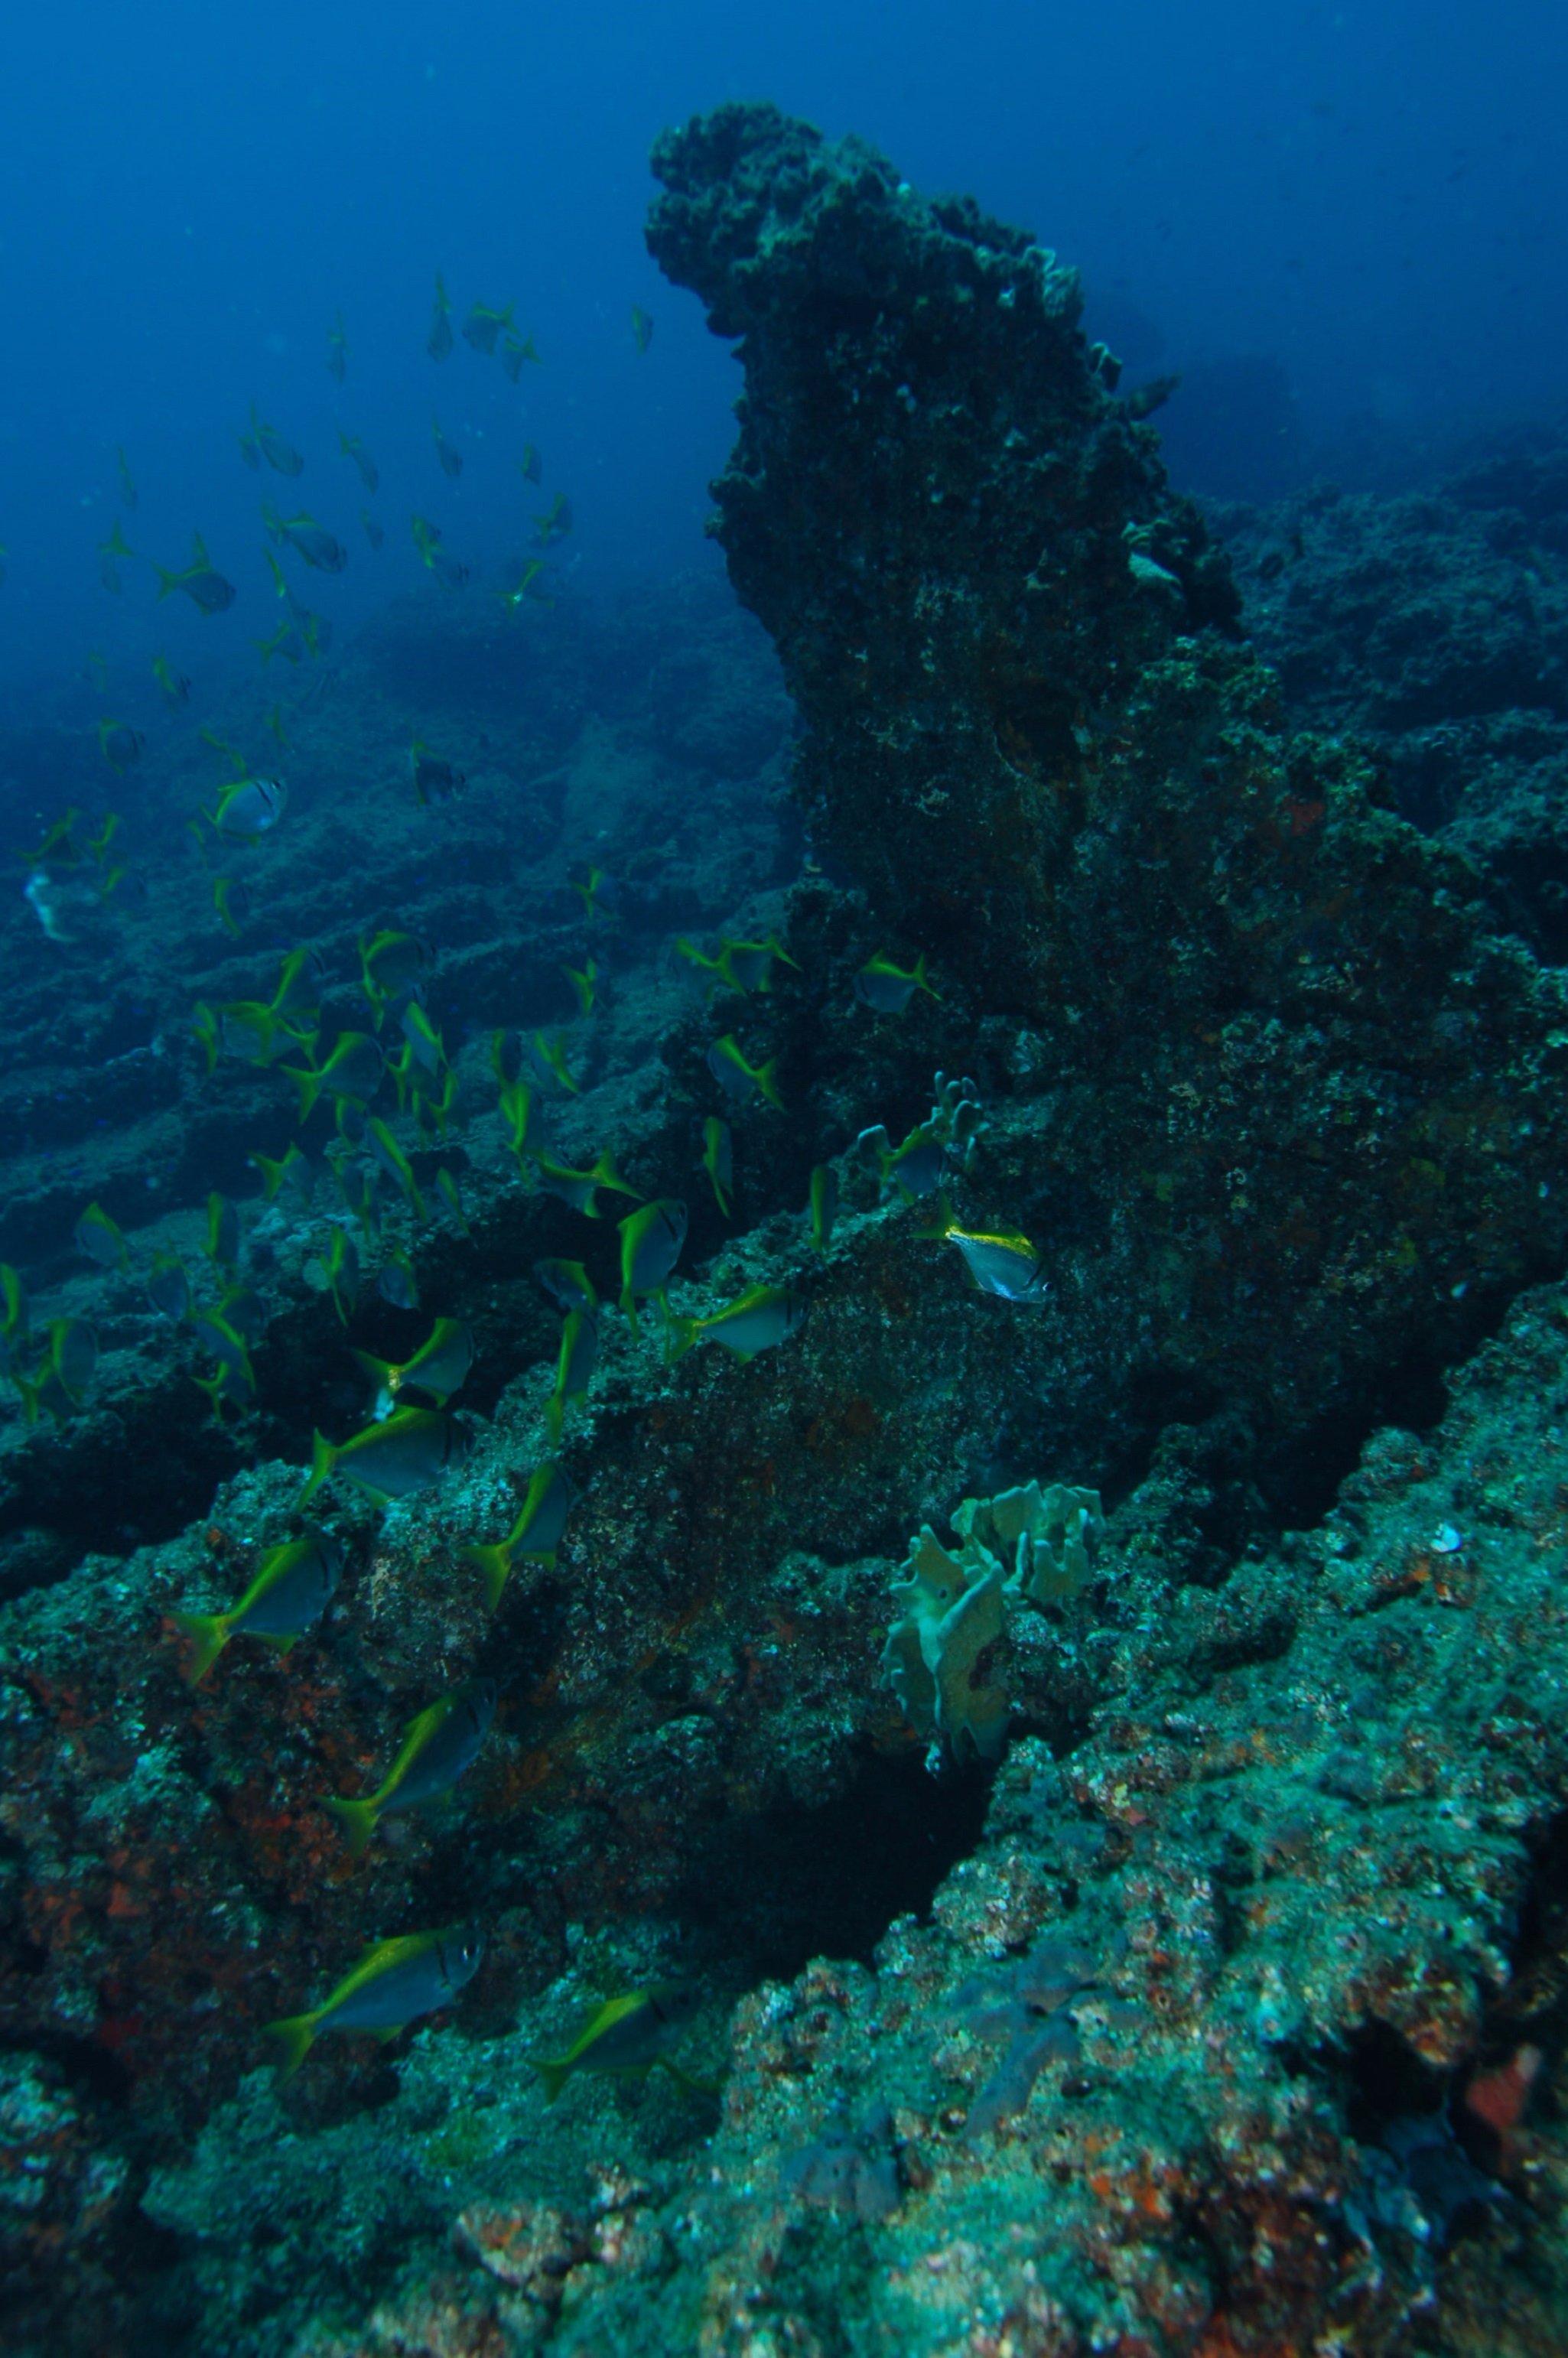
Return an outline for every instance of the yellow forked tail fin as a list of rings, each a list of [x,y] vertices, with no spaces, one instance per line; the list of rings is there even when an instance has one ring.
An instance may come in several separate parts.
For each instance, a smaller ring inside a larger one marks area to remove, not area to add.
[[[497,1606],[507,1582],[512,1565],[512,1551],[508,1545],[470,1545],[465,1552],[467,1558],[478,1567],[484,1580],[489,1609],[493,1612]]]
[[[226,1644],[232,1632],[227,1616],[176,1612],[170,1617],[178,1629],[194,1640],[193,1650],[184,1668],[184,1675],[190,1685],[200,1683]]]
[[[371,1801],[328,1799],[323,1805],[338,1821],[351,1855],[357,1857],[363,1854],[374,1832],[380,1812]]]
[[[280,2050],[277,2060],[277,2072],[280,2081],[290,2079],[299,2067],[314,2040],[317,2017],[308,2013],[298,2017],[280,2019],[264,2026],[264,2036],[276,2042]]]

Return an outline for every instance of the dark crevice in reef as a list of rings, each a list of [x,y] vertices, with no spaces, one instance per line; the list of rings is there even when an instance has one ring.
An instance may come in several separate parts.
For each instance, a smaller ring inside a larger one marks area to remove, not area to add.
[[[955,1864],[973,1852],[980,1836],[991,1779],[977,1768],[932,1776],[916,1752],[888,1758],[867,1749],[860,1757],[852,1780],[840,1795],[815,1807],[782,1804],[754,1816],[729,1817],[708,1842],[674,1901],[674,1913],[691,1926],[695,1962],[744,1985],[792,1978],[815,1955],[869,1963],[877,1944],[896,1918],[927,1915],[935,1892]]]

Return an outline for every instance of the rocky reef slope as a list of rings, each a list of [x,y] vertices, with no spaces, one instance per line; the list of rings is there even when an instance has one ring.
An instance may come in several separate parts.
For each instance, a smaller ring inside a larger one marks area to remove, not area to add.
[[[201,755],[165,749],[166,798],[139,814],[150,902],[52,969],[24,960],[0,1207],[39,1303],[97,1325],[101,1369],[80,1411],[4,1433],[0,1910],[5,2303],[27,2351],[222,2350],[249,2358],[534,2349],[1221,2354],[1436,2347],[1512,2304],[1511,2349],[1550,2348],[1558,2147],[1519,2116],[1561,2055],[1563,1312],[1563,1265],[1565,1014],[1561,979],[1498,925],[1485,874],[1400,814],[1379,745],[1292,722],[1202,518],[1166,489],[1153,432],[1080,332],[1074,276],[1022,233],[913,192],[881,157],[761,108],[727,108],[660,142],[652,249],[739,345],[747,384],[716,525],[737,590],[775,639],[798,730],[784,802],[787,708],[756,635],[701,603],[602,635],[566,607],[519,643],[463,604],[389,618],[296,712],[297,800],[247,870],[263,918],[231,944],[169,814]],[[458,1178],[466,1228],[389,1200],[375,1251],[408,1250],[421,1312],[364,1292],[341,1322],[320,1272],[337,1211],[244,1209],[257,1398],[215,1424],[140,1285],[155,1249],[195,1249],[205,1196],[292,1136],[292,1093],[271,1066],[197,1052],[188,1006],[263,991],[281,946],[313,941],[337,1023],[362,1022],[355,940],[383,923],[422,933],[457,1098],[437,1137],[385,1102],[430,1208],[438,1165]],[[502,1538],[546,1455],[559,1318],[530,1274],[539,1256],[579,1257],[612,1297],[619,1244],[510,1151],[489,1065],[492,1025],[558,1033],[580,1086],[546,1107],[551,1155],[690,1205],[674,1307],[710,1314],[756,1282],[788,1286],[805,1323],[749,1365],[603,1310],[599,1365],[558,1447],[576,1500],[557,1550],[519,1562],[492,1615],[467,1550]],[[384,1512],[339,1482],[312,1502],[345,1558],[332,1611],[283,1661],[239,1639],[192,1692],[169,1613],[236,1595],[265,1547],[295,1533],[313,1427],[341,1438],[364,1412],[351,1345],[396,1357],[436,1310],[473,1328],[467,1464]],[[1098,1488],[1108,1516],[1087,1578],[999,1592],[933,1638],[943,1712],[906,1721],[883,1658],[911,1534],[1032,1478]],[[283,2091],[259,2068],[258,2028],[332,1984],[366,1940],[468,1916],[488,1930],[485,1962],[451,2016],[388,2049],[325,2039]],[[451,1801],[392,1826],[356,1865],[320,1803],[369,1779],[431,1693],[477,1674],[500,1689],[497,1730]],[[561,2050],[598,1997],[677,1980],[692,1993],[674,2077],[543,2091],[528,2059]],[[961,1075],[975,1136],[903,1188],[855,1141],[919,1126]],[[1044,1299],[977,1292],[942,1228],[1023,1234]],[[784,939],[766,995],[671,957],[675,934]],[[391,785],[409,737],[437,740],[468,789],[428,812]],[[69,1238],[89,1193],[127,1230],[129,1267],[83,1272]],[[856,989],[873,953],[931,976],[894,1014]],[[727,1036],[784,1098],[722,1097],[710,1053]],[[732,1129],[733,1215],[699,1169],[707,1116]],[[841,1208],[813,1240],[807,1184],[827,1165]],[[621,886],[613,921],[569,889],[599,866]],[[601,988],[583,1015],[560,968],[593,957]]]

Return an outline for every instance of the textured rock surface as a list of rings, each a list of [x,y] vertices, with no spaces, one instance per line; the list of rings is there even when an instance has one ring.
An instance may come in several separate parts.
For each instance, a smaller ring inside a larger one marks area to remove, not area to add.
[[[1494,2320],[1511,2250],[1520,2358],[1550,2312],[1564,2158],[1544,2109],[1563,2066],[1567,1314],[1554,1289],[1525,1298],[1442,1409],[1444,1376],[1562,1251],[1568,1023],[1559,979],[1492,935],[1473,868],[1391,812],[1370,759],[1337,737],[1292,738],[1274,680],[1236,637],[1227,571],[1078,334],[1071,276],[963,204],[927,207],[879,159],[761,110],[727,110],[662,144],[654,246],[742,341],[749,386],[720,529],[740,590],[775,633],[801,716],[800,786],[827,867],[800,873],[775,794],[784,712],[766,661],[698,606],[611,647],[552,619],[550,678],[522,719],[513,654],[460,608],[391,616],[297,721],[309,752],[297,827],[253,862],[265,920],[172,973],[151,925],[124,921],[135,994],[115,1013],[40,968],[20,999],[34,1125],[0,1179],[41,1296],[103,1326],[105,1368],[81,1416],[5,1437],[0,1682],[0,2158],[10,2158],[4,2285],[27,2358],[136,2358],[150,2346],[264,2358],[613,2350],[1226,2358],[1409,2347],[1439,2264],[1455,2317]],[[347,1347],[412,1346],[424,1323],[367,1296],[347,1334],[308,1273],[325,1217],[253,1226],[245,1269],[265,1307],[257,1409],[219,1434],[128,1277],[72,1271],[65,1238],[92,1192],[149,1248],[193,1241],[202,1192],[288,1134],[277,1078],[171,1051],[151,1131],[93,1087],[91,1058],[187,1004],[259,990],[284,938],[320,940],[338,1023],[355,1012],[353,936],[384,917],[435,937],[429,999],[460,1074],[448,1160],[461,1171],[473,1237],[390,1213],[434,1310],[475,1325],[468,1466],[387,1515],[324,1493],[348,1565],[331,1616],[282,1662],[238,1640],[197,1693],[181,1684],[168,1609],[232,1597],[259,1548],[289,1531],[311,1427],[351,1431],[364,1400]],[[692,1202],[676,1308],[710,1312],[760,1279],[804,1290],[805,1326],[747,1367],[711,1344],[673,1366],[615,1317],[562,1455],[580,1495],[554,1569],[521,1567],[489,1620],[464,1547],[502,1536],[538,1456],[558,1322],[528,1274],[538,1254],[580,1255],[613,1292],[616,1236],[524,1184],[494,1112],[488,1027],[565,1023],[584,943],[602,953],[602,1006],[570,1033],[585,1088],[549,1114],[569,1161],[611,1147],[635,1185]],[[1109,1523],[1087,1586],[1018,1615],[970,1667],[1006,1704],[997,1783],[929,1775],[881,1672],[892,1579],[912,1529],[1032,1476],[1100,1489]],[[368,1938],[475,1911],[491,1950],[459,2010],[386,2050],[327,2039],[284,2093],[255,2071],[257,2024],[328,1985]],[[1031,1309],[975,1293],[953,1251],[847,1151],[863,1128],[918,1122],[938,1070],[974,1077],[983,1118],[951,1196],[970,1225],[1027,1228],[1052,1282]],[[495,1735],[449,1803],[386,1828],[356,1867],[319,1803],[363,1784],[432,1691],[477,1671],[503,1688]],[[597,1998],[673,1976],[700,1991],[682,2061],[722,2093],[577,2080],[546,2108],[527,2059],[560,2050]],[[713,1039],[733,1031],[752,1060],[777,1054],[786,1111],[733,1105],[737,1218],[725,1228],[697,1168]],[[790,942],[770,995],[709,999],[668,940],[704,925]],[[387,802],[394,757],[433,715],[471,788],[432,816]],[[929,952],[940,998],[878,1020],[851,989],[873,951]],[[1468,2096],[1539,2049],[1542,2111],[1492,2136]],[[567,877],[601,857],[624,887],[620,925],[589,936]],[[806,1174],[835,1157],[844,1206],[827,1252],[807,1239]],[[195,913],[207,885],[152,844],[155,884]]]
[[[1290,711],[1306,726],[1351,730],[1381,758],[1400,813],[1460,851],[1474,867],[1498,921],[1554,964],[1568,957],[1568,469],[1560,444],[1506,444],[1426,492],[1394,498],[1342,495],[1326,484],[1274,510],[1223,510],[1216,517],[1244,585],[1249,635],[1277,673]]]

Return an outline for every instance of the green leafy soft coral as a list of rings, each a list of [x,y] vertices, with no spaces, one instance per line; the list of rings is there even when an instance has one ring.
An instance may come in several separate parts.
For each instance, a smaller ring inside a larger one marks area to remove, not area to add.
[[[921,1527],[892,1592],[899,1608],[881,1657],[884,1676],[914,1729],[930,1739],[934,1757],[945,1747],[957,1758],[998,1758],[1004,1744],[1009,1701],[999,1673],[1010,1606],[1043,1606],[1076,1595],[1086,1586],[1105,1526],[1099,1497],[1095,1490],[1033,1482],[987,1499],[965,1498],[950,1519],[960,1543],[957,1554],[942,1544],[928,1524]]]

